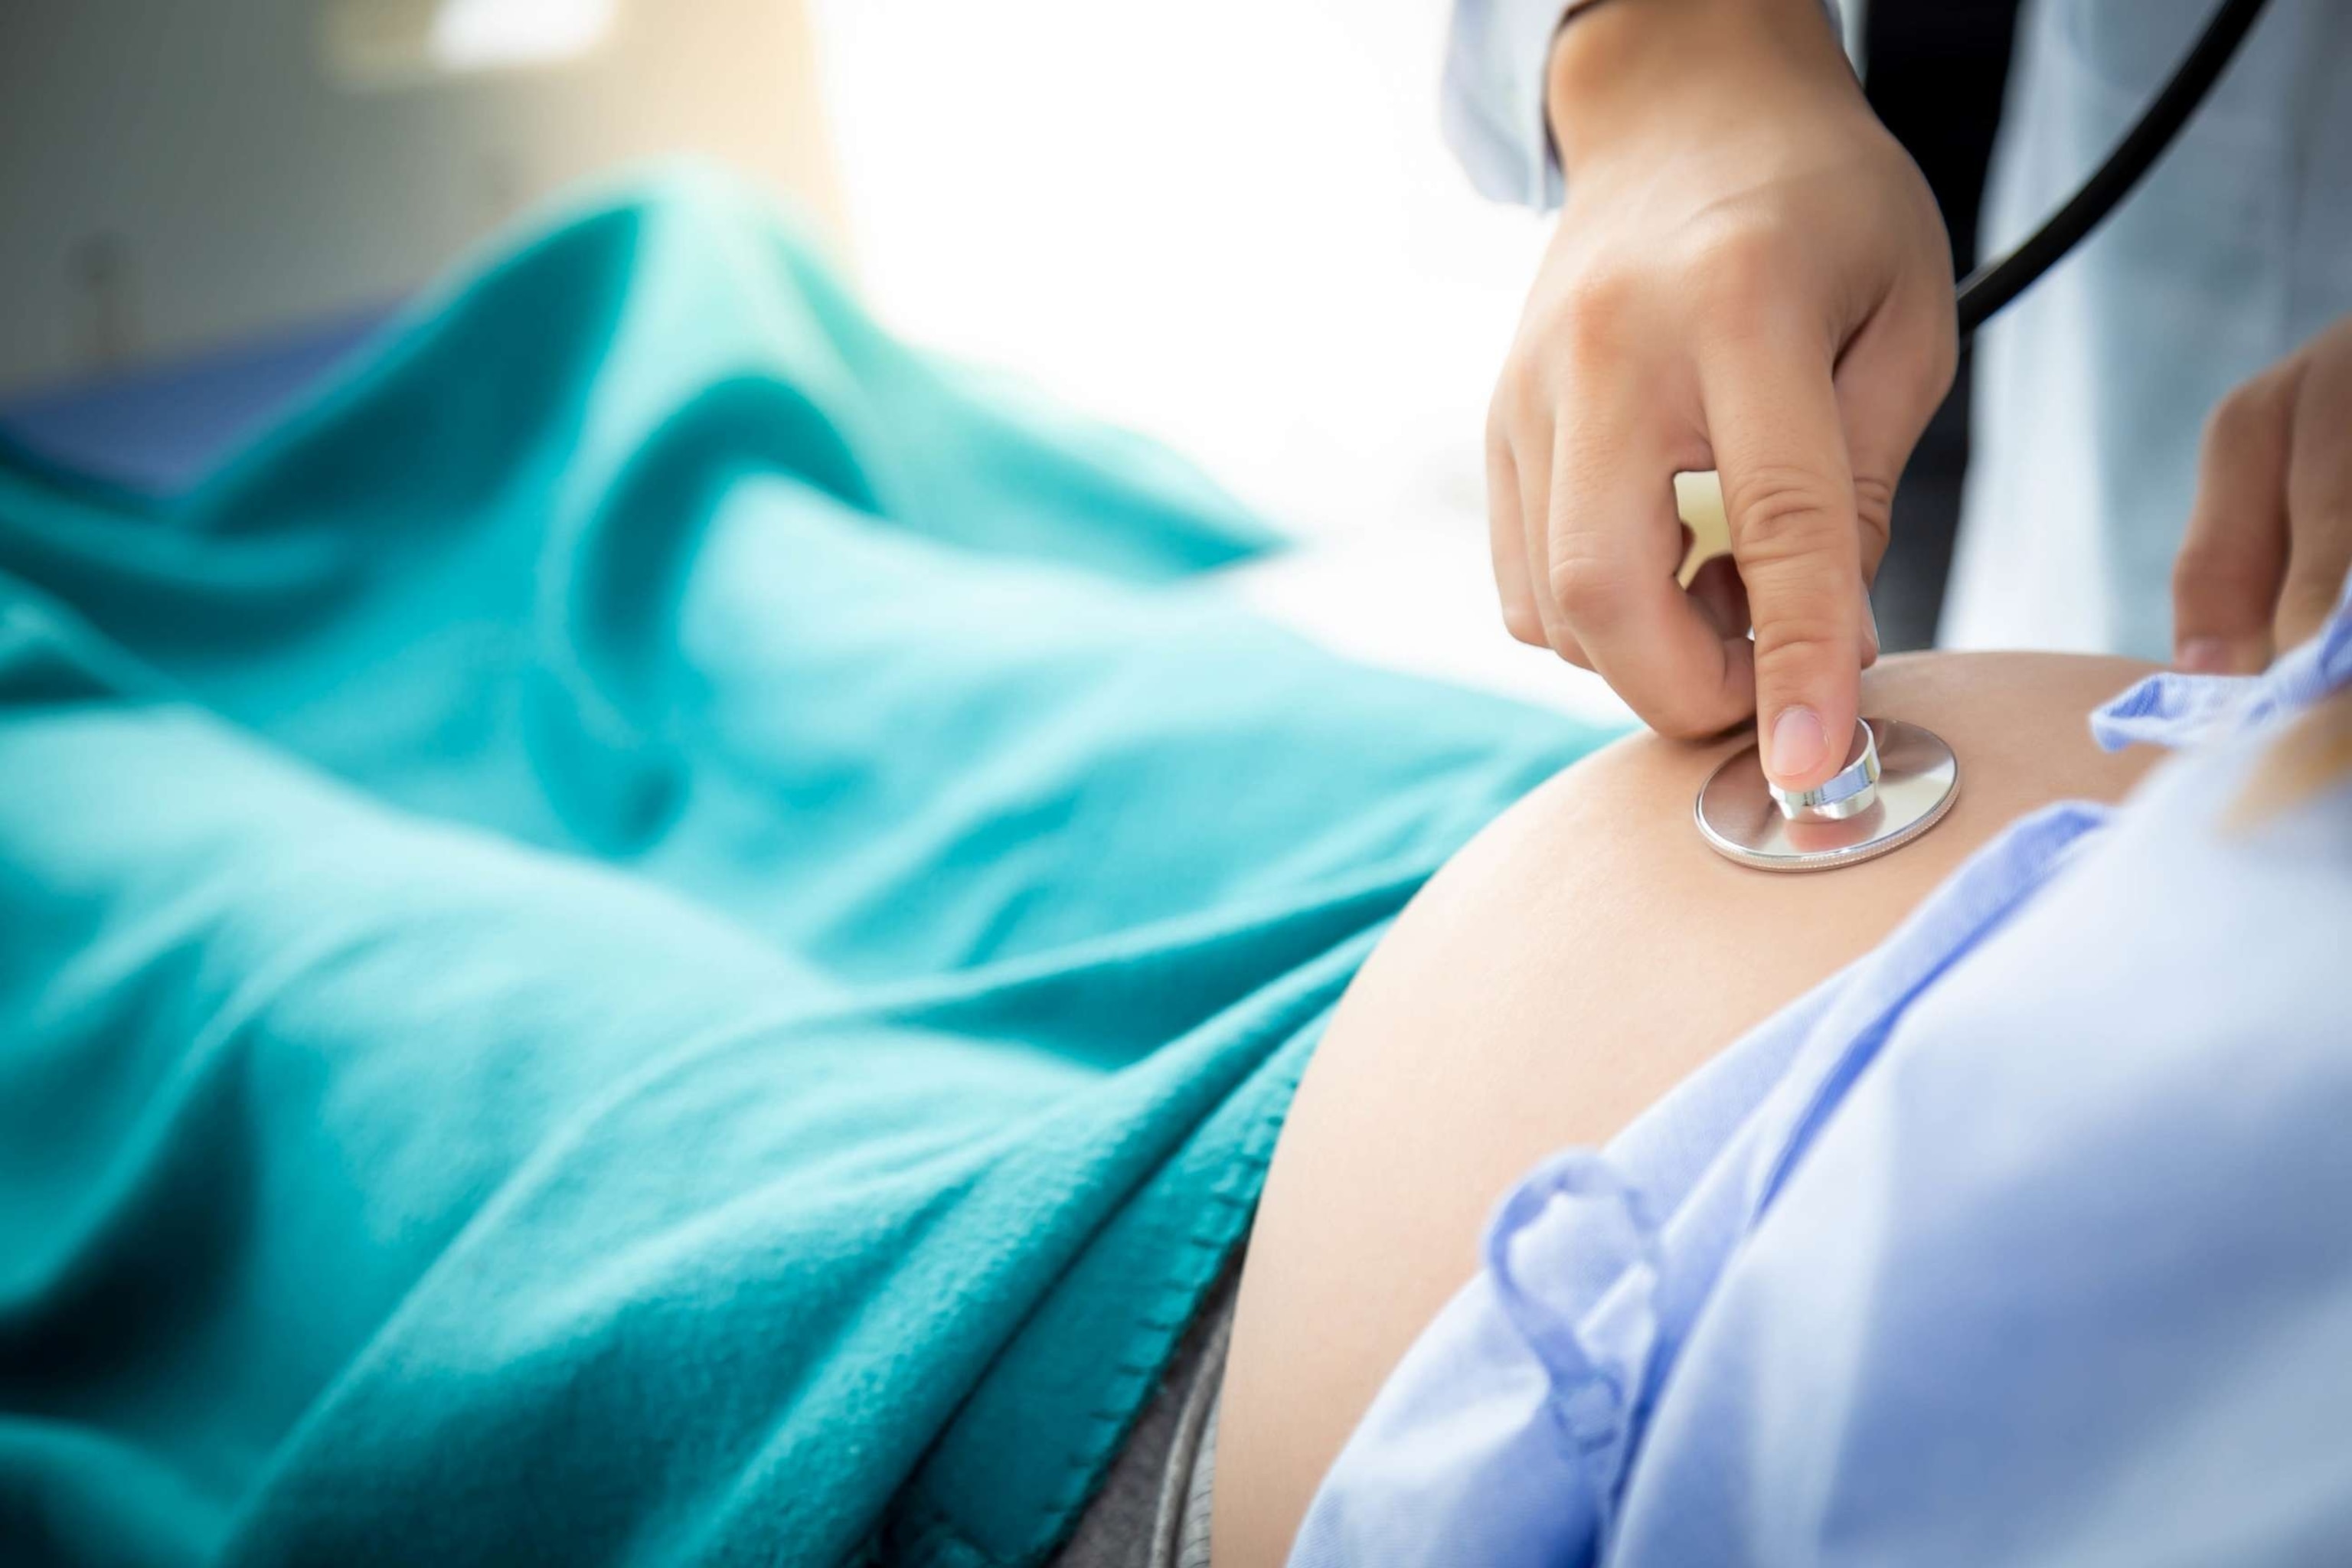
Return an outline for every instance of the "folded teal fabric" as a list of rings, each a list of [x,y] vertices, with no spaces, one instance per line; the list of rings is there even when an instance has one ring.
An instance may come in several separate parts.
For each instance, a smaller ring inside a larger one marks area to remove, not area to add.
[[[677,175],[580,209],[418,310],[372,359],[188,496],[144,503],[16,458],[0,463],[0,1562],[81,1563],[1037,1563],[1069,1526],[1245,1224],[1294,1080],[1349,974],[1417,884],[1497,809],[1603,737],[1560,717],[1340,661],[1239,609],[1206,570],[1273,546],[1273,535],[1167,453],[896,343],[864,314],[792,226],[719,180]]]

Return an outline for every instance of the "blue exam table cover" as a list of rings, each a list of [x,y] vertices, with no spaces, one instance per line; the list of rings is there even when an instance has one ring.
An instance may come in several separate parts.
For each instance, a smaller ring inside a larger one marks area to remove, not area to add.
[[[1295,1079],[1337,994],[1391,916],[1446,855],[1507,803],[1605,737],[1560,716],[1345,662],[1252,616],[1202,577],[1276,541],[1166,452],[895,343],[861,311],[793,227],[722,182],[689,175],[628,190],[576,213],[418,310],[362,366],[187,495],[147,502],[16,456],[0,459],[0,1561],[14,1563],[1034,1563],[1068,1526],[1244,1224]]]

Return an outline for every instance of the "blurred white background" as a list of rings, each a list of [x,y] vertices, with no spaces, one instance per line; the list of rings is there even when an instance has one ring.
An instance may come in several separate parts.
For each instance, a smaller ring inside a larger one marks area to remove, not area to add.
[[[131,0],[5,0],[0,6],[0,391],[16,400],[299,332],[325,318],[388,308],[501,226],[582,178],[681,152],[717,159],[816,211],[881,311],[912,337],[1025,373],[1070,402],[1169,439],[1293,529],[1324,533],[1475,514],[1483,407],[1541,236],[1538,219],[1475,198],[1441,146],[1436,107],[1446,0],[1203,0],[1176,8],[1128,0],[253,0],[223,9]]]
[[[818,0],[819,56],[857,259],[869,291],[891,319],[918,338],[1024,371],[1075,403],[1166,437],[1293,529],[1322,534],[1373,527],[1454,528],[1483,517],[1479,441],[1486,405],[1544,232],[1535,216],[1481,201],[1450,161],[1438,135],[1437,92],[1446,8],[1442,0],[1200,0],[1180,8],[1090,0]]]
[[[1236,574],[1235,587],[1266,611],[1350,655],[1616,719],[1623,710],[1597,680],[1504,634],[1487,571],[1482,446],[1486,402],[1549,226],[1539,216],[1478,198],[1442,143],[1437,110],[1446,0],[1201,0],[1179,8],[1093,0],[815,0],[817,50],[852,244],[865,288],[887,320],[915,340],[1022,372],[1067,402],[1170,442],[1309,547]]]

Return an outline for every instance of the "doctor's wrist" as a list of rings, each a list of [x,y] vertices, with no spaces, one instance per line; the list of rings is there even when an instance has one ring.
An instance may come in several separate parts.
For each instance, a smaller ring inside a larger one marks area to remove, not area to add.
[[[1731,133],[1759,120],[1825,105],[1869,111],[1822,0],[1591,0],[1571,9],[1553,39],[1546,77],[1547,122],[1563,168],[1572,182],[1580,166],[1604,159],[1663,115],[1686,119],[1696,108]]]

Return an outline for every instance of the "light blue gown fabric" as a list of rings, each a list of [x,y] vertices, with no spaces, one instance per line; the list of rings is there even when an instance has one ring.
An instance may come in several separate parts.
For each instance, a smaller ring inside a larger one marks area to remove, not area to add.
[[[2103,709],[2093,725],[2103,744],[2190,744],[2117,809],[2063,804],[2026,817],[1972,858],[1880,948],[1742,1039],[1601,1151],[1564,1152],[1507,1195],[1486,1240],[1486,1266],[1407,1353],[1323,1484],[1295,1547],[1292,1568],[1369,1565],[2161,1563],[2321,1562],[2352,1538],[2352,774],[2274,819],[2236,824],[2227,815],[2282,730],[2320,696],[2352,684],[2352,590],[2324,633],[2257,679],[2154,677]]]

